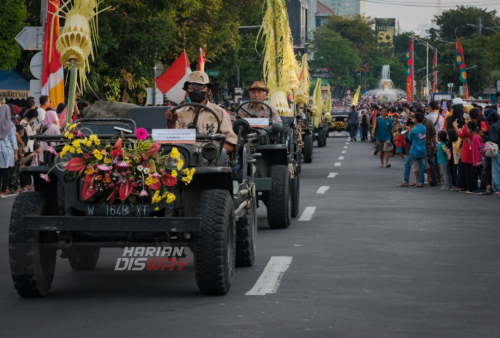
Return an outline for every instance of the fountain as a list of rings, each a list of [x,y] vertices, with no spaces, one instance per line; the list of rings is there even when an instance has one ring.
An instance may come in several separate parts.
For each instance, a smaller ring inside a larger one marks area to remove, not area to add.
[[[378,89],[370,90],[365,93],[362,97],[375,97],[376,100],[381,101],[394,101],[408,97],[405,91],[394,88],[394,84],[390,78],[390,69],[389,65],[384,65],[382,69],[382,77],[380,81]]]

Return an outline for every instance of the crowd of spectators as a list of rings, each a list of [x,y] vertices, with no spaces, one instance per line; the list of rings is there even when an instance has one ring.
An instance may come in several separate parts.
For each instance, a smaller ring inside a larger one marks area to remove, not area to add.
[[[21,167],[43,165],[43,151],[54,145],[36,141],[28,138],[33,135],[59,135],[64,128],[67,114],[66,104],[61,103],[54,107],[50,97],[43,95],[39,97],[38,107],[35,98],[31,97],[27,98],[25,107],[21,108],[16,105],[9,104],[0,99],[0,198],[6,198],[9,193],[21,193],[34,189],[32,176],[19,171]],[[71,119],[71,121],[84,117],[90,108],[90,103],[81,99],[78,91]],[[97,91],[94,101],[101,100],[103,96]]]
[[[381,105],[365,100],[360,103],[361,113],[370,116],[368,120],[370,124],[372,141],[376,142],[374,155],[380,155],[380,167],[390,168],[389,157],[405,160],[403,180],[397,187],[424,187],[425,176],[430,186],[439,186],[444,190],[485,195],[500,195],[500,157],[497,150],[500,145],[500,124],[497,105],[491,104],[466,103],[460,97],[447,101],[432,101],[428,103],[388,102]],[[414,173],[415,183],[410,186],[410,172]]]

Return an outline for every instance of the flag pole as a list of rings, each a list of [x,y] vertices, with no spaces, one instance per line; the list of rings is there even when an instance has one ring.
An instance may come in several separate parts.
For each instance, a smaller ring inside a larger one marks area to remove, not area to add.
[[[415,82],[414,73],[414,38],[412,34],[411,39],[411,46],[412,44],[411,53],[411,57],[412,63],[411,68],[412,72],[411,79],[411,87],[412,97],[412,101],[416,101],[414,99],[415,94],[414,91],[414,80]]]

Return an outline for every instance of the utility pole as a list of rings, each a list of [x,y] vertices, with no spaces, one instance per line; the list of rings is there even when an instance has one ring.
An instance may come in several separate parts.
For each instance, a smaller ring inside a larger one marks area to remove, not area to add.
[[[478,35],[481,35],[481,33],[483,26],[483,19],[482,17],[478,17],[477,22],[477,27]]]
[[[429,45],[427,41],[426,44],[426,89],[427,93],[424,92],[424,94],[428,100],[429,86],[429,55],[428,53],[429,49]]]

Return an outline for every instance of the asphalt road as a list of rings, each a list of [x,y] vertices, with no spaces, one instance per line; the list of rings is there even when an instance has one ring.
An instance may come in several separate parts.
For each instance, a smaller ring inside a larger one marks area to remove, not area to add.
[[[254,268],[238,268],[230,294],[218,298],[199,295],[195,282],[193,266],[191,262],[181,271],[150,272],[120,272],[112,270],[123,251],[118,249],[103,249],[96,270],[92,272],[73,272],[67,261],[58,258],[55,278],[49,296],[39,299],[22,299],[15,292],[9,271],[7,243],[10,210],[14,197],[0,201],[0,337],[146,337],[161,336],[196,337],[498,337],[500,333],[500,251],[499,196],[468,196],[462,193],[446,192],[427,186],[423,189],[394,187],[402,178],[402,160],[392,160],[392,168],[378,168],[378,159],[372,156],[372,143],[346,142],[348,135],[332,134],[325,148],[315,148],[313,164],[302,164],[300,208],[303,221],[295,219],[288,230],[270,230],[267,226],[264,207],[259,208],[258,255]],[[276,292],[263,295],[246,295],[255,285],[272,257],[290,257],[291,263],[278,278]]]

